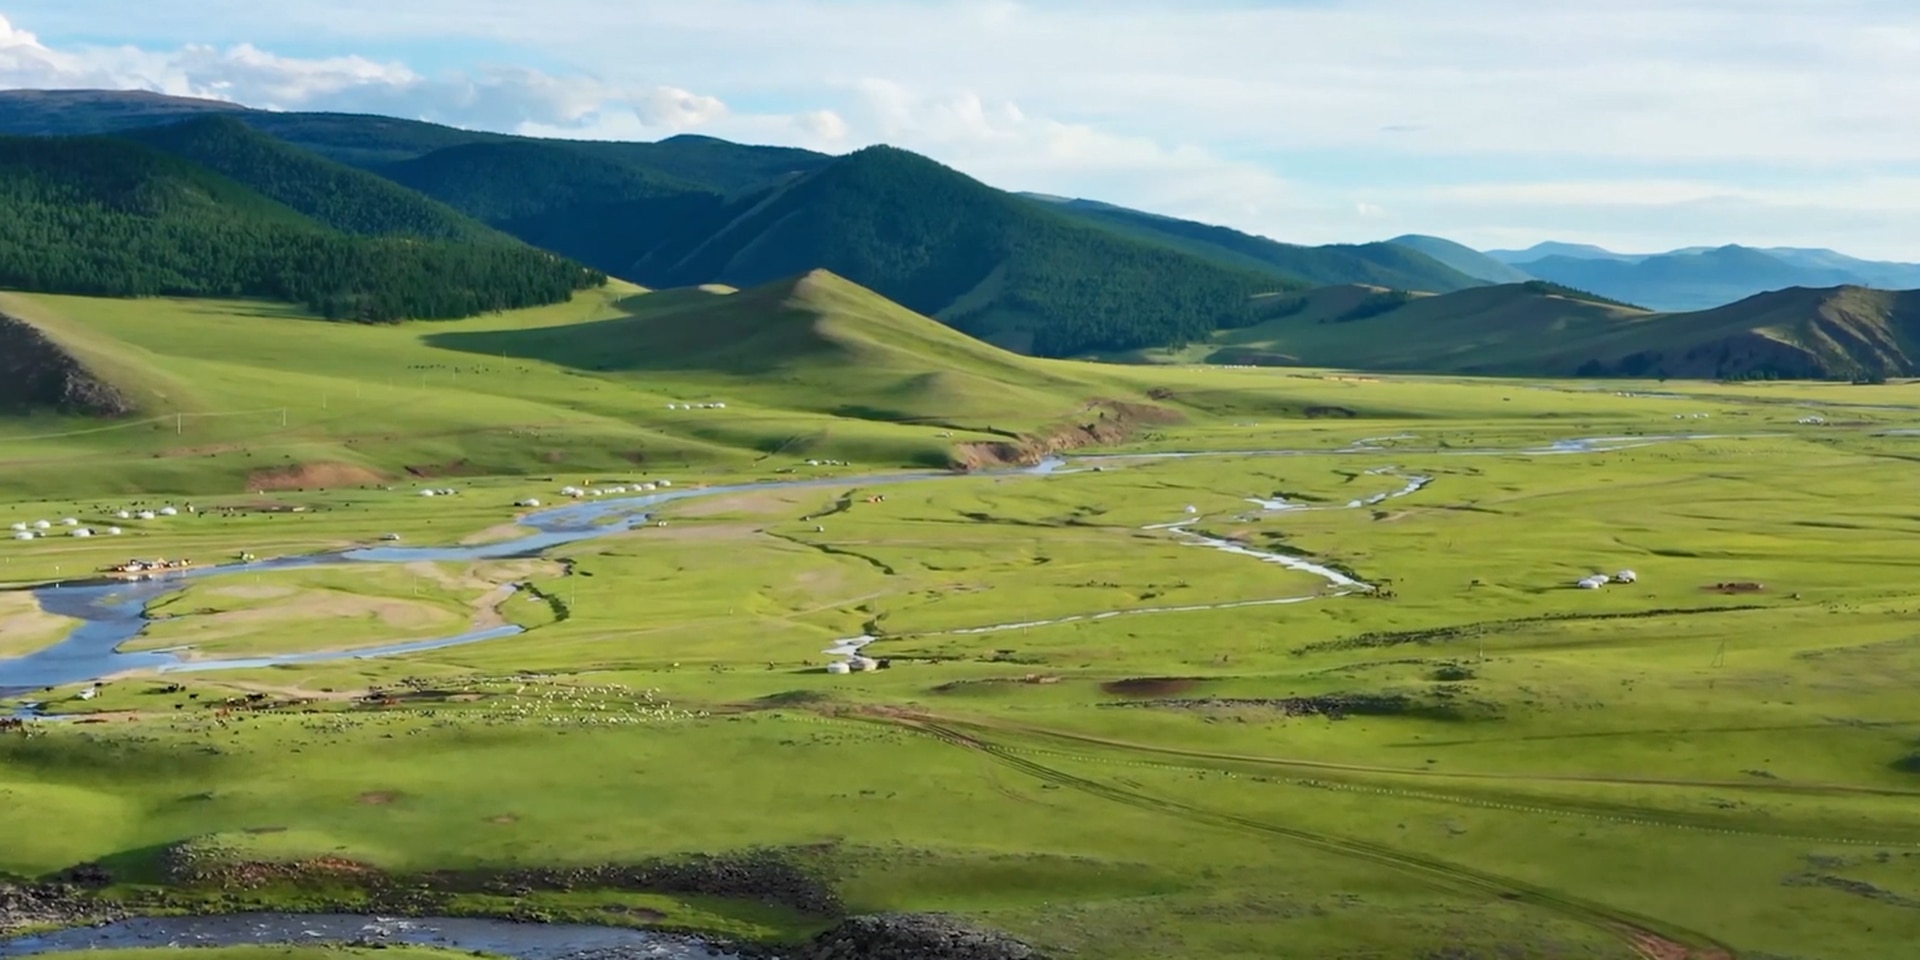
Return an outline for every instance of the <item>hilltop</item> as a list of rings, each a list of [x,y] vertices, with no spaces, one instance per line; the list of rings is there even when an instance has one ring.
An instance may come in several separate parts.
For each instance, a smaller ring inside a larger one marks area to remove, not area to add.
[[[1417,251],[1451,268],[1481,281],[1498,284],[1523,282],[1534,278],[1522,269],[1456,242],[1439,237],[1410,234],[1394,238],[1387,243]]]
[[[562,328],[429,336],[428,344],[477,354],[529,358],[583,370],[653,379],[668,373],[714,378],[732,395],[792,409],[889,422],[958,422],[1029,424],[1072,412],[1096,391],[1085,371],[1015,354],[966,336],[826,270],[814,270],[739,292],[693,288],[635,297],[622,302],[629,316]]]
[[[305,304],[331,317],[374,321],[445,317],[566,300],[574,290],[600,282],[598,276],[558,257],[515,243],[420,242],[409,237],[363,237],[336,230],[208,168],[133,141],[110,137],[8,138],[0,142],[0,284],[23,290],[119,296],[257,296]],[[350,186],[336,178],[302,179],[319,171],[309,164],[281,164],[275,189],[292,199],[311,200],[342,216],[378,219],[382,211],[400,210],[388,223],[404,220],[411,209],[403,197],[327,193],[328,188]],[[269,171],[267,164],[241,164],[253,171]]]
[[[220,174],[333,230],[363,236],[398,236],[475,243],[513,243],[512,239],[457,211],[371,173],[330,161],[254,130],[231,115],[216,114],[164,126],[123,131],[116,136],[150,146]]]

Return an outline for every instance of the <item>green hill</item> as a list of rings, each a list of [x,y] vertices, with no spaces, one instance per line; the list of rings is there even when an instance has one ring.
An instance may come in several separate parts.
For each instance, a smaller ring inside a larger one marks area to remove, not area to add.
[[[1459,243],[1439,237],[1411,234],[1394,238],[1387,243],[1417,251],[1455,270],[1480,280],[1495,284],[1525,282],[1533,277],[1522,269],[1503,262]]]
[[[1430,296],[1407,296],[1377,288],[1328,287],[1263,302],[1269,319],[1250,327],[1223,332],[1179,351],[1138,351],[1116,359],[1231,364],[1328,366],[1365,369],[1535,376],[1664,376],[1690,378],[1783,378],[1850,379],[1920,375],[1920,292],[1887,292],[1855,287],[1781,290],[1711,310],[1687,313],[1656,313],[1537,281]]]
[[[997,189],[907,151],[878,147],[856,152],[814,173],[712,205],[705,213],[636,224],[635,231],[658,231],[638,246],[649,251],[623,275],[650,286],[682,286],[712,281],[747,287],[821,267],[911,308],[1004,347],[1041,355],[1065,355],[1101,349],[1122,349],[1202,338],[1217,329],[1253,322],[1249,297],[1264,291],[1299,289],[1303,283],[1270,271],[1233,268],[1091,226]]]
[[[219,173],[334,230],[364,236],[405,236],[423,239],[507,244],[515,241],[454,210],[384,178],[325,159],[250,128],[234,116],[221,114],[198,118],[171,125],[126,131],[118,135],[182,158]]]
[[[367,238],[340,233],[211,170],[131,141],[108,137],[0,139],[0,285],[23,290],[118,296],[254,296],[304,303],[330,317],[373,321],[447,317],[566,300],[574,290],[601,281],[597,275],[542,251],[518,245],[424,242],[407,238]]]
[[[622,304],[631,316],[562,328],[431,335],[428,344],[483,355],[522,357],[603,374],[636,375],[651,383],[664,376],[689,376],[724,384],[727,395],[782,408],[889,422],[957,422],[998,418],[999,425],[1031,425],[1073,412],[1095,393],[1083,368],[1017,355],[967,336],[829,272],[816,270],[735,293],[691,288],[631,298]]]
[[[1320,285],[1365,284],[1399,289],[1444,292],[1481,285],[1481,280],[1446,265],[1417,250],[1390,243],[1312,246],[1288,244],[1222,227],[1157,215],[1090,200],[1055,201],[1049,205],[1074,217],[1133,238],[1157,243],[1228,266],[1272,271]]]

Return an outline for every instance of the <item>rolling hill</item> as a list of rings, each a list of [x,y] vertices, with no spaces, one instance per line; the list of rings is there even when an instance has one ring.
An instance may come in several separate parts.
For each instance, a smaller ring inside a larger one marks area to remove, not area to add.
[[[209,169],[135,142],[112,137],[0,139],[0,285],[23,290],[119,296],[254,296],[304,303],[332,317],[373,321],[447,317],[566,300],[574,290],[603,281],[598,275],[547,253],[520,244],[425,242],[405,237],[365,237],[342,234]]]
[[[1084,368],[1014,354],[965,335],[827,271],[813,270],[735,293],[725,288],[691,288],[633,297],[622,303],[631,315],[584,325],[539,330],[429,335],[427,343],[476,354],[527,358],[601,374],[632,375],[648,380],[667,375],[702,377],[725,383],[729,396],[865,421],[946,423],[997,416],[1003,425],[1071,413],[1097,392]]]
[[[1304,283],[1271,271],[1233,268],[1076,221],[1031,201],[997,190],[918,155],[878,146],[853,153],[815,172],[672,217],[636,218],[627,231],[641,258],[618,274],[655,288],[717,282],[745,288],[818,268],[846,277],[912,309],[1004,347],[1048,357],[1159,344],[1204,337],[1216,329],[1253,322],[1250,297],[1265,291],[1299,289]]]
[[[87,367],[83,360],[39,328],[22,319],[0,314],[0,409],[8,413],[29,415],[39,411],[92,416],[117,416],[132,412],[133,406],[121,390]]]
[[[1526,376],[1630,376],[1634,377],[1855,379],[1920,375],[1920,292],[1895,293],[1855,287],[1795,289],[1760,295],[1707,311],[1658,314],[1536,281],[1427,296],[1399,297],[1379,288],[1339,287],[1317,289],[1275,305],[1272,319],[1243,329],[1227,331],[1180,351],[1144,351],[1120,358],[1160,362],[1328,366],[1362,369]]]
[[[1479,280],[1496,284],[1524,282],[1534,277],[1523,270],[1461,244],[1439,237],[1410,234],[1392,238],[1388,243],[1417,251],[1452,269]]]

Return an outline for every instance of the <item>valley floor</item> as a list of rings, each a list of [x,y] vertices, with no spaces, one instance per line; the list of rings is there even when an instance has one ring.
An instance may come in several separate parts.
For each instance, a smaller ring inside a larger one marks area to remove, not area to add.
[[[229,465],[196,474],[191,457],[126,458],[137,485],[62,487],[50,466],[3,490],[0,519],[105,522],[138,504],[194,504],[109,542],[51,539],[0,545],[15,583],[68,580],[130,556],[195,556],[200,564],[399,545],[512,544],[567,485],[748,489],[662,501],[620,528],[557,544],[533,558],[378,558],[166,582],[133,610],[160,619],[129,646],[232,668],[113,677],[17,693],[53,716],[0,736],[0,874],[45,877],[96,862],[125,903],[506,912],[795,943],[852,912],[956,911],[1062,956],[1882,960],[1920,940],[1920,522],[1908,499],[1920,438],[1911,387],[1536,384],[1173,367],[1072,373],[1118,392],[1130,386],[1182,411],[1101,449],[1073,450],[1045,470],[904,474],[969,424],[889,425],[856,442],[707,455],[679,412],[651,423],[629,397],[624,421],[687,456],[627,464],[410,476],[370,454],[355,462],[381,477],[239,492]],[[270,665],[219,661],[367,646],[512,624],[525,633],[398,656]],[[63,463],[68,478],[112,469],[114,448],[81,439],[0,438],[0,463]],[[0,658],[61,644],[64,625],[16,602],[0,607]],[[352,436],[462,453],[370,413]],[[828,650],[855,636],[886,669],[835,675]],[[769,881],[726,887],[700,855],[773,870]],[[842,413],[786,413],[819,434],[865,429]],[[529,365],[546,403],[561,404],[569,374]],[[610,411],[631,382],[576,377]],[[1621,583],[1576,589],[1579,578],[1632,571]]]

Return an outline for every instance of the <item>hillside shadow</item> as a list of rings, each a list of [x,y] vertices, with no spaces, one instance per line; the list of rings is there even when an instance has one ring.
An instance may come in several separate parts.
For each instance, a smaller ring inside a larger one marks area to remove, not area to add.
[[[432,347],[484,356],[539,361],[580,371],[603,372],[662,370],[693,370],[748,375],[770,372],[790,357],[785,350],[770,349],[767,343],[748,343],[726,324],[709,322],[711,312],[703,309],[721,302],[722,294],[696,289],[663,291],[617,301],[622,316],[565,325],[516,329],[427,333],[421,340]]]

